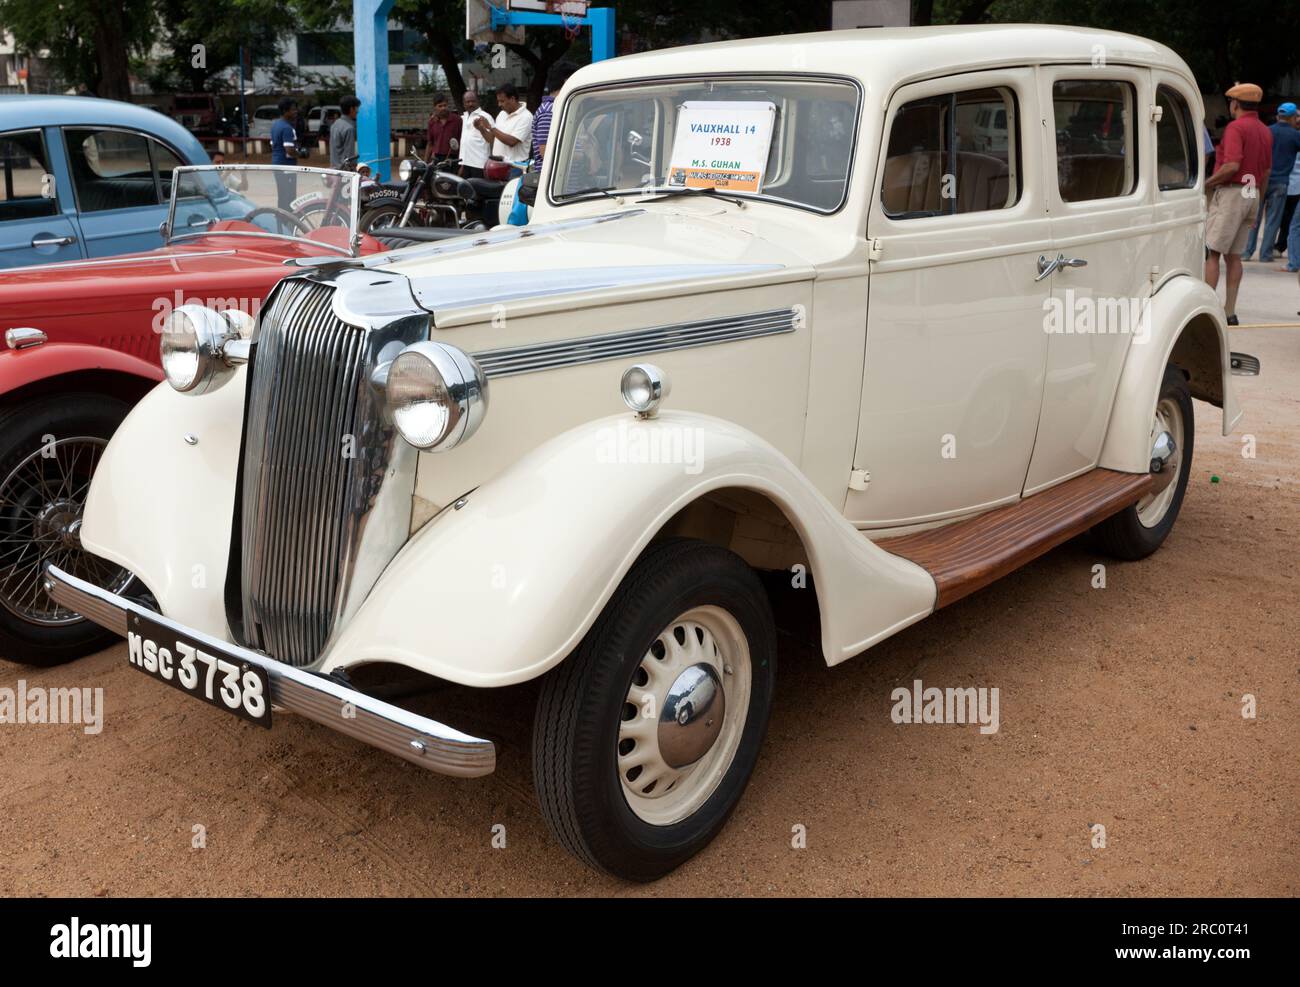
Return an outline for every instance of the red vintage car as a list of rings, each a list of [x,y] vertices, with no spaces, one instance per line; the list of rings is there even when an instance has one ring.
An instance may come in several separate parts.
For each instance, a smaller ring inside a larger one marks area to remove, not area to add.
[[[228,310],[231,325],[246,331],[269,290],[290,270],[284,264],[291,259],[377,252],[386,248],[377,240],[357,232],[358,178],[354,173],[269,165],[176,168],[163,247],[150,252],[0,271],[0,507],[0,656],[48,666],[83,654],[99,640],[113,639],[93,624],[53,603],[40,586],[41,565],[50,560],[107,588],[126,592],[132,581],[129,573],[80,550],[79,529],[84,498],[99,455],[133,404],[162,379],[158,340],[172,311],[189,302]]]

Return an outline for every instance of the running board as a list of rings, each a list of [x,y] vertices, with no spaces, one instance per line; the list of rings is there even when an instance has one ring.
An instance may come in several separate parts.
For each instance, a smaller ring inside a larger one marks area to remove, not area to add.
[[[875,541],[876,546],[911,561],[931,572],[937,587],[936,609],[950,604],[986,586],[1140,500],[1147,492],[1152,480],[1149,474],[1130,474],[1099,468],[1018,502],[963,521],[917,533]]]

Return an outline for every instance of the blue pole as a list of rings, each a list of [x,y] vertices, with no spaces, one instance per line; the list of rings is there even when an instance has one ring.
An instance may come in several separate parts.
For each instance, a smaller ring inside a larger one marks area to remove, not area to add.
[[[587,18],[591,26],[592,63],[612,58],[616,56],[615,39],[615,12],[613,7],[589,9]]]
[[[390,180],[390,156],[391,124],[388,67],[389,58],[387,20],[395,0],[353,0],[353,11],[356,93],[361,102],[357,122],[358,162],[370,164],[373,174],[382,181]]]

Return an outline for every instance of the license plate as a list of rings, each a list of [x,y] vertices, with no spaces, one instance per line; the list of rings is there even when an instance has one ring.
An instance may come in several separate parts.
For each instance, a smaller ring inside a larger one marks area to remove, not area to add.
[[[269,676],[261,666],[231,656],[207,643],[203,644],[132,611],[128,624],[128,660],[132,667],[195,698],[269,729],[271,725],[271,697]]]

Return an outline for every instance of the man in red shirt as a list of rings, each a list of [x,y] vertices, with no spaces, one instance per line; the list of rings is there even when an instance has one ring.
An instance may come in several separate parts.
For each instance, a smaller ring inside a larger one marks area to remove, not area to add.
[[[427,126],[426,162],[438,162],[449,159],[455,159],[458,155],[450,144],[453,140],[459,143],[462,127],[462,121],[459,115],[449,110],[448,98],[445,93],[437,93],[434,98],[433,111]]]
[[[1272,164],[1272,133],[1258,118],[1258,107],[1262,97],[1262,89],[1255,84],[1239,83],[1226,92],[1233,121],[1228,124],[1216,153],[1214,173],[1204,182],[1209,198],[1206,225],[1206,246],[1209,252],[1205,267],[1205,278],[1210,287],[1217,288],[1221,255],[1226,257],[1226,290],[1225,309],[1229,326],[1238,324],[1235,307],[1242,274],[1242,254],[1259,208],[1261,191],[1265,187]]]

